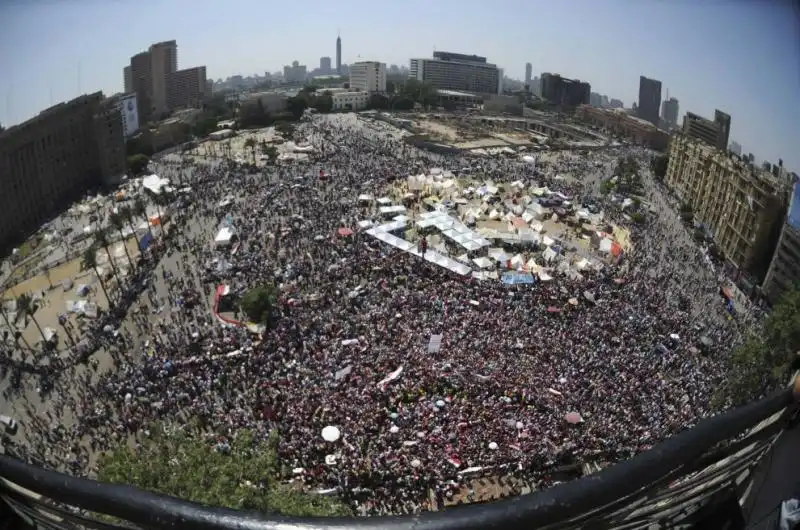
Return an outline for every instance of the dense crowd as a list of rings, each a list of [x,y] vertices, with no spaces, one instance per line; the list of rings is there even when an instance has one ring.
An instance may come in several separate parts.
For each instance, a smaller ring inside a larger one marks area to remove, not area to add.
[[[594,194],[596,183],[581,180],[582,173],[597,172],[598,161],[631,154],[647,166],[647,153],[629,148],[564,161],[544,170],[515,160],[479,160],[421,152],[354,121],[319,116],[299,126],[296,135],[308,139],[318,152],[309,163],[250,170],[228,163],[160,166],[160,174],[185,181],[193,190],[174,215],[162,259],[149,279],[135,278],[145,293],[131,307],[117,341],[101,344],[112,352],[117,367],[94,384],[77,380],[75,395],[59,395],[57,409],[27,426],[47,433],[41,444],[21,449],[25,456],[81,475],[91,472],[91,452],[105,450],[133,435],[142,436],[154,420],[183,423],[195,418],[214,446],[222,448],[244,427],[265,439],[274,428],[280,431],[279,453],[290,472],[285,478],[302,480],[310,490],[336,490],[365,514],[421,511],[432,490],[440,503],[468,484],[465,470],[496,476],[513,476],[538,489],[559,480],[557,470],[575,462],[613,462],[626,458],[692,425],[707,413],[710,396],[722,375],[719,358],[748,325],[745,315],[731,316],[719,296],[717,274],[654,184],[645,178],[646,193],[654,211],[645,226],[632,226],[633,249],[620,261],[574,279],[556,275],[554,281],[515,286],[463,277],[357,232],[352,238],[336,237],[336,230],[371,216],[374,208],[357,203],[359,193],[382,197],[389,182],[436,167],[479,174],[499,182],[522,180],[578,197]],[[235,294],[264,283],[278,286],[280,318],[261,337],[241,327],[223,325],[211,314],[211,295],[222,282]],[[219,221],[227,217],[239,234],[235,253],[212,245]],[[59,408],[78,412],[71,427],[58,424]],[[333,443],[320,436],[326,426],[336,426],[342,435]],[[430,336],[442,335],[440,351],[428,353]],[[697,351],[701,335],[714,341],[704,356]],[[226,196],[234,199],[226,209],[217,207]]]

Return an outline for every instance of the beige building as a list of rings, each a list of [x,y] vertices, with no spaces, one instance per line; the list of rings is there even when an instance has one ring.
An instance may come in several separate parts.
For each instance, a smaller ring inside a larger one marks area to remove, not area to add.
[[[207,97],[207,87],[206,70],[205,66],[201,66],[175,71],[167,76],[167,106],[169,110],[183,109],[188,108],[200,108]]]
[[[795,184],[790,202],[790,207],[787,219],[782,228],[780,237],[762,288],[762,292],[771,303],[777,302],[781,295],[795,285],[800,284],[800,184]]]
[[[133,92],[133,84],[132,69],[130,65],[124,67],[123,71],[123,75],[124,87],[123,92],[127,94]]]
[[[362,61],[354,63],[350,67],[350,80],[349,85],[351,89],[373,93],[373,92],[384,93],[386,90],[386,64],[373,61]]]
[[[149,50],[152,73],[152,101],[153,111],[158,115],[166,113],[170,110],[168,103],[169,79],[171,74],[177,73],[177,44],[175,40],[152,44]]]
[[[152,76],[150,55],[149,52],[142,52],[130,58],[130,63],[132,92],[136,93],[137,99],[140,125],[146,123],[153,118],[152,95]]]
[[[118,182],[125,172],[125,148],[120,114],[114,103],[104,99],[100,91],[46,109],[34,118],[0,133],[0,173],[3,179],[3,191],[0,195],[0,248],[6,248],[21,241],[29,234],[34,231],[56,211],[78,198],[88,190],[106,183],[111,184]]]
[[[701,141],[678,133],[671,138],[669,163],[664,182],[677,193],[680,198],[691,206],[695,219],[713,234],[715,242],[728,260],[739,269],[755,273],[770,250],[769,242],[784,209],[785,187],[768,173],[754,169],[738,159]]]

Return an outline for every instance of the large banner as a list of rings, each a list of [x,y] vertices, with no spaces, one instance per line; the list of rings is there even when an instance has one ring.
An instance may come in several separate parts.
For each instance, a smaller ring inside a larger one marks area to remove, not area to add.
[[[136,94],[130,94],[120,98],[120,111],[122,115],[123,129],[123,134],[126,139],[133,135],[139,128],[138,106]]]

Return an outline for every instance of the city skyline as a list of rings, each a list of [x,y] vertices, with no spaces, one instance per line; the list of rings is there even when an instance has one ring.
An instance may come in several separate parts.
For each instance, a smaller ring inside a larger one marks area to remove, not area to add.
[[[625,101],[627,107],[637,101],[640,75],[661,81],[680,102],[680,120],[687,110],[710,118],[718,107],[732,116],[731,137],[761,160],[777,161],[781,157],[789,168],[800,168],[800,154],[796,153],[795,123],[800,122],[800,106],[795,103],[800,87],[796,21],[790,3],[705,5],[633,4],[619,0],[598,5],[577,0],[566,5],[507,1],[505,6],[519,15],[510,23],[501,11],[478,8],[464,12],[451,0],[443,0],[433,6],[414,0],[370,15],[367,2],[356,0],[347,5],[356,16],[308,16],[312,4],[279,6],[278,15],[286,20],[303,16],[303,39],[289,25],[277,24],[264,34],[256,16],[229,22],[220,18],[211,0],[195,2],[177,0],[162,4],[144,0],[133,11],[120,4],[87,0],[66,5],[13,3],[0,6],[0,17],[10,23],[0,37],[0,48],[17,52],[0,56],[0,123],[7,126],[26,120],[50,105],[101,89],[107,96],[123,90],[122,68],[133,54],[154,42],[177,39],[181,57],[179,68],[204,63],[211,79],[275,71],[297,59],[301,64],[316,65],[322,55],[336,58],[336,35],[342,36],[342,65],[361,59],[406,66],[411,57],[430,57],[434,49],[481,55],[502,67],[508,77],[524,80],[526,63],[532,63],[533,78],[547,71],[590,82],[592,91]],[[231,0],[236,11],[256,13],[263,7],[253,0]],[[483,41],[472,37],[494,21],[504,30]],[[42,38],[23,48],[13,46],[35,29]],[[158,5],[162,15],[153,20],[147,9]],[[225,37],[208,39],[209,33]],[[121,28],[115,21],[126,20]]]

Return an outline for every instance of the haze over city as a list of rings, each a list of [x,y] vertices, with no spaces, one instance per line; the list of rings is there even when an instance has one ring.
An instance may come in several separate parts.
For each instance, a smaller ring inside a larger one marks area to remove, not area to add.
[[[795,98],[800,91],[797,12],[789,2],[696,4],[686,3],[606,1],[534,2],[503,1],[490,6],[451,1],[387,3],[377,10],[372,3],[356,0],[342,6],[316,1],[268,5],[252,0],[233,0],[222,4],[210,0],[130,3],[87,0],[76,2],[4,2],[0,8],[3,30],[0,34],[0,121],[5,126],[21,122],[49,106],[98,89],[109,95],[123,90],[122,68],[133,54],[160,40],[178,40],[181,67],[206,64],[209,78],[217,79],[277,70],[295,60],[313,67],[321,56],[333,56],[337,30],[342,34],[344,64],[366,59],[407,66],[411,57],[429,57],[434,49],[482,55],[505,70],[506,76],[522,80],[526,61],[532,63],[534,75],[553,72],[591,82],[592,91],[621,99],[628,108],[637,100],[640,74],[663,81],[663,93],[679,99],[681,116],[688,111],[711,117],[717,108],[732,115],[731,137],[760,160],[783,160],[789,168],[800,168],[796,131],[800,110]]]

